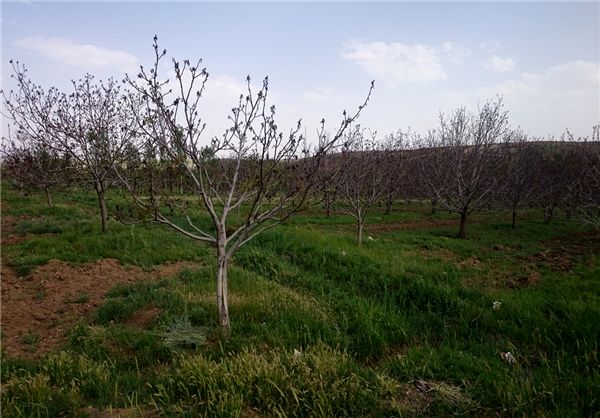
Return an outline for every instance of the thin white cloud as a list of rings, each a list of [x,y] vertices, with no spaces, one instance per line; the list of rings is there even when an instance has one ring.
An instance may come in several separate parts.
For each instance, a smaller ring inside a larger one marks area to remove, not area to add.
[[[560,134],[567,127],[574,130],[577,134],[584,135],[595,124],[599,123],[600,107],[600,63],[578,60],[550,67],[544,71],[536,73],[522,73],[513,79],[494,85],[467,91],[454,91],[441,94],[440,99],[447,111],[459,106],[466,105],[473,106],[497,95],[503,96],[513,124],[521,126],[535,135]]]
[[[499,41],[489,39],[479,43],[479,47],[480,49],[485,51],[488,53],[494,53],[499,50],[501,46]]]
[[[516,65],[516,60],[512,57],[503,58],[496,55],[491,55],[482,62],[482,66],[488,70],[500,73],[509,72],[513,71]]]
[[[427,82],[442,80],[448,78],[442,67],[440,58],[434,47],[421,44],[409,45],[398,42],[368,42],[355,40],[344,43],[341,58],[355,62],[359,65],[371,76],[391,87],[397,87],[404,83]]]
[[[333,89],[326,87],[317,87],[317,88],[306,90],[302,92],[299,96],[303,100],[315,102],[329,102],[333,97],[336,93]]]
[[[217,75],[215,76],[209,76],[206,86],[205,97],[208,100],[214,100],[227,103],[232,106],[236,104],[240,96],[240,95],[247,94],[247,85],[245,82],[226,75]],[[255,93],[258,90],[258,86],[254,85],[256,83],[252,83],[252,88]]]
[[[79,43],[68,39],[60,38],[49,38],[37,36],[18,39],[15,44],[20,47],[37,53],[48,59],[63,64],[83,68],[90,71],[109,69],[113,69],[129,73],[136,72],[139,68],[139,63],[136,57],[123,51],[109,49],[95,45]]]
[[[457,64],[461,63],[473,55],[473,51],[468,48],[464,47],[453,42],[446,41],[441,44],[441,50],[450,62]]]

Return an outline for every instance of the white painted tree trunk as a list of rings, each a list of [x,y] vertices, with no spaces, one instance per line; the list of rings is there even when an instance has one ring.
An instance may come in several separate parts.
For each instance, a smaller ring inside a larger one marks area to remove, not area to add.
[[[219,322],[221,327],[226,331],[228,331],[230,325],[228,303],[228,264],[229,260],[226,251],[224,240],[219,240],[217,247],[217,305],[219,313]]]

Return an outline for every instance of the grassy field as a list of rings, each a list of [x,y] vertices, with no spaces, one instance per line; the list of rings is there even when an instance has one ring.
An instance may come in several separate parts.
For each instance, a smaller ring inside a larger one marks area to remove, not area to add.
[[[1,369],[2,416],[151,416],[264,417],[507,416],[600,416],[600,235],[560,216],[552,224],[544,225],[539,209],[522,214],[516,230],[511,230],[509,213],[476,213],[467,228],[468,240],[456,240],[455,215],[441,212],[431,217],[428,206],[397,204],[390,216],[377,207],[367,221],[365,244],[357,247],[350,217],[305,213],[259,237],[238,252],[230,269],[230,304],[232,327],[229,336],[221,335],[216,323],[214,250],[155,225],[123,225],[111,220],[109,233],[102,235],[94,196],[74,193],[55,196],[56,207],[47,209],[42,195],[19,196],[4,186],[2,193],[3,240],[2,249],[3,269],[13,271],[24,284],[35,279],[35,272],[50,260],[63,260],[83,275],[91,262],[108,258],[117,259],[125,268],[139,267],[139,276],[167,262],[189,262],[170,276],[115,284],[98,305],[65,327],[64,338],[45,351],[43,337],[34,331],[20,337],[23,355],[9,354],[4,342]],[[499,354],[510,350],[517,362],[509,365]],[[83,304],[90,300],[84,293],[68,303]],[[37,299],[41,305],[49,295],[39,294]],[[502,302],[499,310],[491,309],[494,301]],[[112,208],[120,198],[109,196]]]

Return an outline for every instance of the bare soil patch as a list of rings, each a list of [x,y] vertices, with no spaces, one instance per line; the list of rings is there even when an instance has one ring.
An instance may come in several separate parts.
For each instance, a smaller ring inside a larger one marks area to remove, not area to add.
[[[111,408],[103,410],[98,409],[90,406],[83,409],[82,412],[89,416],[93,418],[152,418],[160,416],[153,410],[142,410],[135,408]]]
[[[480,271],[485,269],[485,263],[481,261],[478,257],[474,256],[472,256],[462,261],[457,263],[457,266],[464,269],[465,268],[469,269],[480,270]]]
[[[594,231],[590,232],[573,234],[547,240],[541,243],[542,251],[527,257],[522,260],[540,268],[546,267],[553,271],[562,272],[570,272],[576,264],[586,257],[600,254],[600,231]]]
[[[450,250],[445,248],[436,248],[438,249],[425,250],[421,250],[419,253],[421,257],[428,259],[437,258],[443,261],[448,262],[452,261],[456,258],[456,254]]]
[[[402,222],[388,222],[366,225],[367,230],[372,233],[382,233],[400,230],[429,229],[444,227],[458,227],[460,221],[447,219],[441,220],[421,219],[423,220],[406,221]]]
[[[15,230],[17,225],[22,222],[28,220],[33,219],[33,217],[27,216],[21,216],[5,215],[4,212],[0,218],[0,245],[12,245],[17,244],[25,240],[27,238],[23,235],[15,234]]]
[[[124,267],[115,259],[104,259],[79,266],[72,266],[62,261],[52,260],[22,278],[18,278],[12,270],[3,265],[0,272],[1,282],[1,315],[2,345],[6,354],[13,356],[35,357],[54,349],[62,344],[66,333],[77,321],[97,308],[102,302],[107,292],[117,283],[131,283],[143,280],[154,280],[175,275],[179,271],[194,264],[190,262],[181,262],[166,264],[150,272],[145,272],[137,267]],[[157,313],[140,313],[134,322],[142,325]]]
[[[578,264],[587,259],[591,263],[600,252],[600,231],[576,233],[547,240],[540,242],[542,250],[532,255],[517,257],[518,265],[517,269],[499,270],[489,266],[485,271],[485,276],[468,276],[463,279],[463,283],[467,286],[474,286],[494,289],[501,288],[517,289],[536,285],[542,280],[544,270],[567,274],[571,272]],[[467,267],[482,271],[484,264],[471,258],[457,264],[461,267]],[[512,251],[511,247],[501,247],[501,250]]]
[[[149,308],[137,311],[123,324],[127,326],[133,328],[144,329],[148,328],[157,317],[162,313],[161,309],[154,307]]]

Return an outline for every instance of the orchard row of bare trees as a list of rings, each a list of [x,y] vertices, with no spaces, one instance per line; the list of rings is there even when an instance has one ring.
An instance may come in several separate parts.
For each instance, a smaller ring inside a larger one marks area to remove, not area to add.
[[[161,73],[167,50],[160,50],[156,36],[153,45],[155,60],[149,68],[141,67],[137,76],[127,75],[121,84],[113,80],[96,82],[91,74],[73,83],[73,90],[67,93],[54,88],[45,89],[31,81],[24,65],[12,61],[16,90],[3,93],[5,115],[12,123],[12,136],[4,150],[4,169],[19,182],[44,188],[51,206],[49,190],[61,180],[71,180],[73,172],[97,193],[103,233],[107,230],[106,190],[114,182],[127,191],[135,208],[120,219],[137,222],[147,220],[168,226],[187,237],[213,246],[216,251],[216,292],[220,326],[229,329],[227,265],[237,250],[262,232],[275,226],[306,207],[324,157],[338,146],[345,133],[354,123],[369,100],[374,83],[370,87],[363,102],[352,112],[343,111],[340,123],[333,132],[327,132],[324,120],[316,137],[311,140],[303,136],[300,122],[288,132],[282,132],[276,122],[275,108],[268,103],[269,83],[266,77],[261,87],[252,88],[249,76],[247,86],[229,115],[230,126],[222,135],[207,142],[203,136],[205,125],[198,110],[209,75],[199,62],[172,60],[173,77],[169,80]],[[187,209],[191,206],[201,208],[210,220],[210,227],[194,222]],[[166,179],[179,179],[180,192],[185,191],[193,199],[182,199],[174,194],[174,187],[164,188]],[[36,181],[40,173],[48,174],[46,182]]]
[[[465,226],[470,213],[485,207],[502,205],[513,212],[513,226],[520,208],[533,202],[544,207],[547,221],[558,206],[591,222],[598,222],[600,203],[600,146],[597,127],[586,141],[576,141],[567,132],[563,142],[533,142],[521,131],[511,128],[501,100],[488,102],[472,115],[465,108],[440,117],[440,125],[425,136],[402,130],[382,138],[357,124],[357,118],[370,99],[373,83],[355,112],[343,112],[338,127],[329,133],[323,120],[315,138],[304,138],[301,123],[284,133],[276,123],[276,109],[269,105],[269,83],[266,77],[261,86],[253,89],[250,79],[229,116],[230,127],[220,136],[207,141],[203,135],[205,124],[198,109],[210,74],[197,62],[172,60],[173,75],[170,80],[161,73],[166,55],[154,38],[155,59],[151,66],[121,80],[96,81],[90,74],[74,82],[69,92],[43,88],[31,81],[23,64],[12,63],[16,90],[4,93],[4,114],[11,122],[11,134],[3,149],[3,170],[16,184],[43,189],[51,206],[51,188],[78,182],[96,193],[103,232],[108,229],[107,188],[116,187],[130,195],[131,207],[116,214],[121,221],[150,221],[162,224],[191,239],[214,246],[217,266],[216,283],[220,325],[229,327],[227,266],[237,250],[260,233],[280,223],[319,200],[328,214],[336,209],[356,219],[358,243],[362,241],[365,219],[372,206],[384,202],[388,215],[396,199],[430,199],[433,208],[442,208],[460,215],[459,237],[466,237]],[[209,226],[193,221],[188,211],[191,207],[201,208],[209,220]]]
[[[328,216],[334,207],[340,212],[349,214],[356,220],[358,244],[362,242],[364,222],[368,211],[376,204],[385,204],[385,214],[390,213],[393,202],[398,199],[431,201],[433,214],[438,207],[457,214],[460,220],[457,236],[465,239],[467,220],[472,213],[479,210],[504,209],[512,213],[512,227],[515,228],[519,211],[526,206],[543,208],[544,222],[550,222],[556,208],[561,208],[569,215],[597,225],[600,214],[599,172],[600,156],[599,127],[593,128],[592,137],[575,138],[567,132],[559,141],[541,141],[529,138],[523,131],[509,127],[507,113],[499,99],[485,104],[474,115],[462,107],[449,115],[441,115],[439,126],[423,137],[413,133],[399,131],[380,140],[371,132],[357,127],[346,134],[344,147],[341,153],[329,157],[322,170],[318,197]]]

